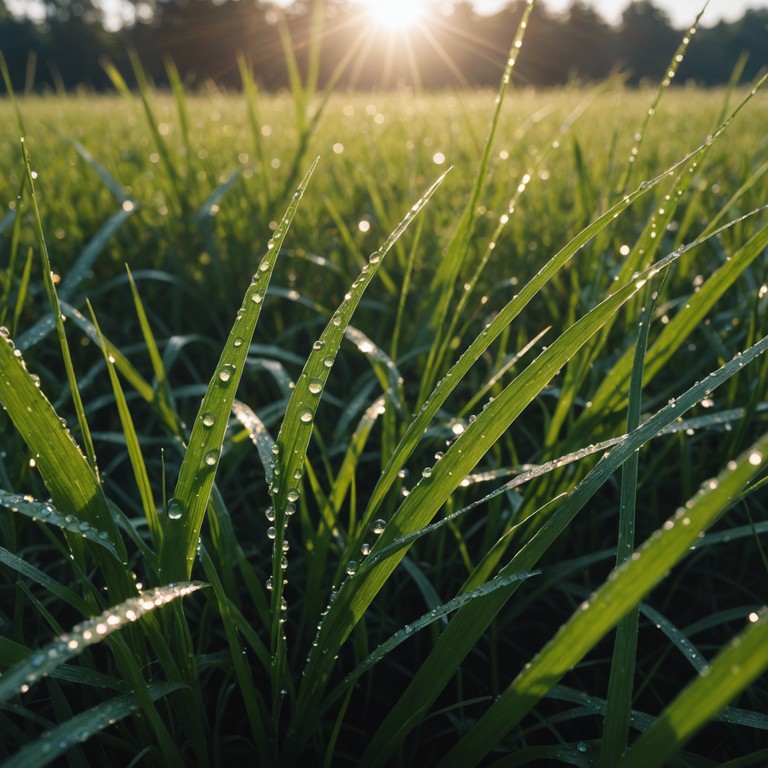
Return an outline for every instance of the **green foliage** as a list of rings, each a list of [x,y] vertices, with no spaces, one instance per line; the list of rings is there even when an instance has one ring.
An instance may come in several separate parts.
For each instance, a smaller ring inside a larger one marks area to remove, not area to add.
[[[767,746],[765,574],[768,348],[766,177],[762,82],[749,92],[626,92],[613,82],[596,91],[537,95],[503,84],[496,105],[486,93],[403,97],[318,94],[317,58],[305,81],[294,66],[294,100],[261,95],[243,65],[244,96],[185,96],[175,67],[167,65],[174,95],[163,98],[143,82],[138,98],[21,100],[27,132],[21,157],[14,129],[5,128],[0,194],[15,204],[1,219],[2,281],[0,516],[0,758],[8,765],[40,765],[67,754],[75,764],[223,765],[244,760],[266,765],[522,765],[539,760],[579,765],[701,765],[761,759]],[[13,125],[11,104],[1,103],[5,126]],[[613,656],[607,638],[619,626]]]

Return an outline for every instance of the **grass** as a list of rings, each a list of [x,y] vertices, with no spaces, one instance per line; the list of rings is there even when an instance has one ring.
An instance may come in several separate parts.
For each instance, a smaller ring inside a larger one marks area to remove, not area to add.
[[[0,195],[13,204],[0,219],[3,264],[0,398],[4,406],[0,474],[0,758],[9,766],[46,764],[225,765],[242,758],[269,765],[522,765],[537,761],[578,765],[753,765],[766,758],[766,498],[768,357],[765,99],[764,91],[624,91],[617,82],[544,94],[507,86],[511,62],[496,103],[490,93],[351,95],[318,90],[294,70],[293,95],[264,96],[244,72],[244,95],[185,94],[171,67],[172,95],[152,93],[134,60],[141,94],[115,96],[29,97],[18,103],[24,127],[4,100]]]

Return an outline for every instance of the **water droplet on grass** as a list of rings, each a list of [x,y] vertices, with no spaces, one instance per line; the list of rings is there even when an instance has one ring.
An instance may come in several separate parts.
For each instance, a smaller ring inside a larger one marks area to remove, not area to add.
[[[356,573],[358,566],[357,561],[349,561],[346,566],[345,571],[348,576],[352,576]]]
[[[373,523],[371,529],[374,534],[380,535],[385,529],[386,525],[386,521],[383,519],[376,519]]]
[[[201,420],[203,425],[206,429],[210,429],[215,423],[215,418],[213,414],[207,412],[202,415]]]
[[[319,379],[312,379],[309,383],[308,388],[310,393],[317,395],[321,393],[323,388],[323,382]]]
[[[234,374],[235,372],[235,366],[230,364],[222,366],[219,372],[218,376],[221,382],[228,383]]]
[[[215,466],[218,460],[219,454],[219,450],[213,450],[206,453],[204,457],[205,464],[208,466]]]
[[[313,413],[310,409],[306,408],[301,412],[300,419],[304,424],[312,422],[313,417]]]
[[[174,498],[169,500],[167,510],[168,517],[173,520],[177,520],[181,518],[184,510],[182,503],[178,500]]]

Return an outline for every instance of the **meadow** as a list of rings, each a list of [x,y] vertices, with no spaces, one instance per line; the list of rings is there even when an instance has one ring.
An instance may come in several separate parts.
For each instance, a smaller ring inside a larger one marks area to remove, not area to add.
[[[768,97],[763,89],[623,88],[620,80],[541,93],[515,85],[493,92],[322,94],[297,79],[291,94],[263,95],[244,72],[244,93],[185,93],[170,71],[174,92],[128,91],[115,72],[115,95],[28,96],[0,101],[0,241],[3,342],[0,346],[0,757],[3,766],[92,765],[402,765],[752,766],[768,762],[767,492],[768,348]]]

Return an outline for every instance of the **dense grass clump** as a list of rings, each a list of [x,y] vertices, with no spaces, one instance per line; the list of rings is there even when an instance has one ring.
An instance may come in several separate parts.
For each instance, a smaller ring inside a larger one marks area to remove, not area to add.
[[[315,94],[296,81],[292,95],[262,96],[244,70],[244,95],[182,93],[157,94],[141,80],[139,94],[30,98],[0,103],[0,170],[2,285],[0,523],[0,754],[6,765],[40,766],[66,753],[71,764],[228,765],[244,758],[268,765],[664,765],[754,765],[768,757],[768,616],[765,609],[768,436],[768,259],[766,101],[763,91],[625,91],[616,83],[544,93],[509,87],[512,57],[494,108],[492,93]]]

